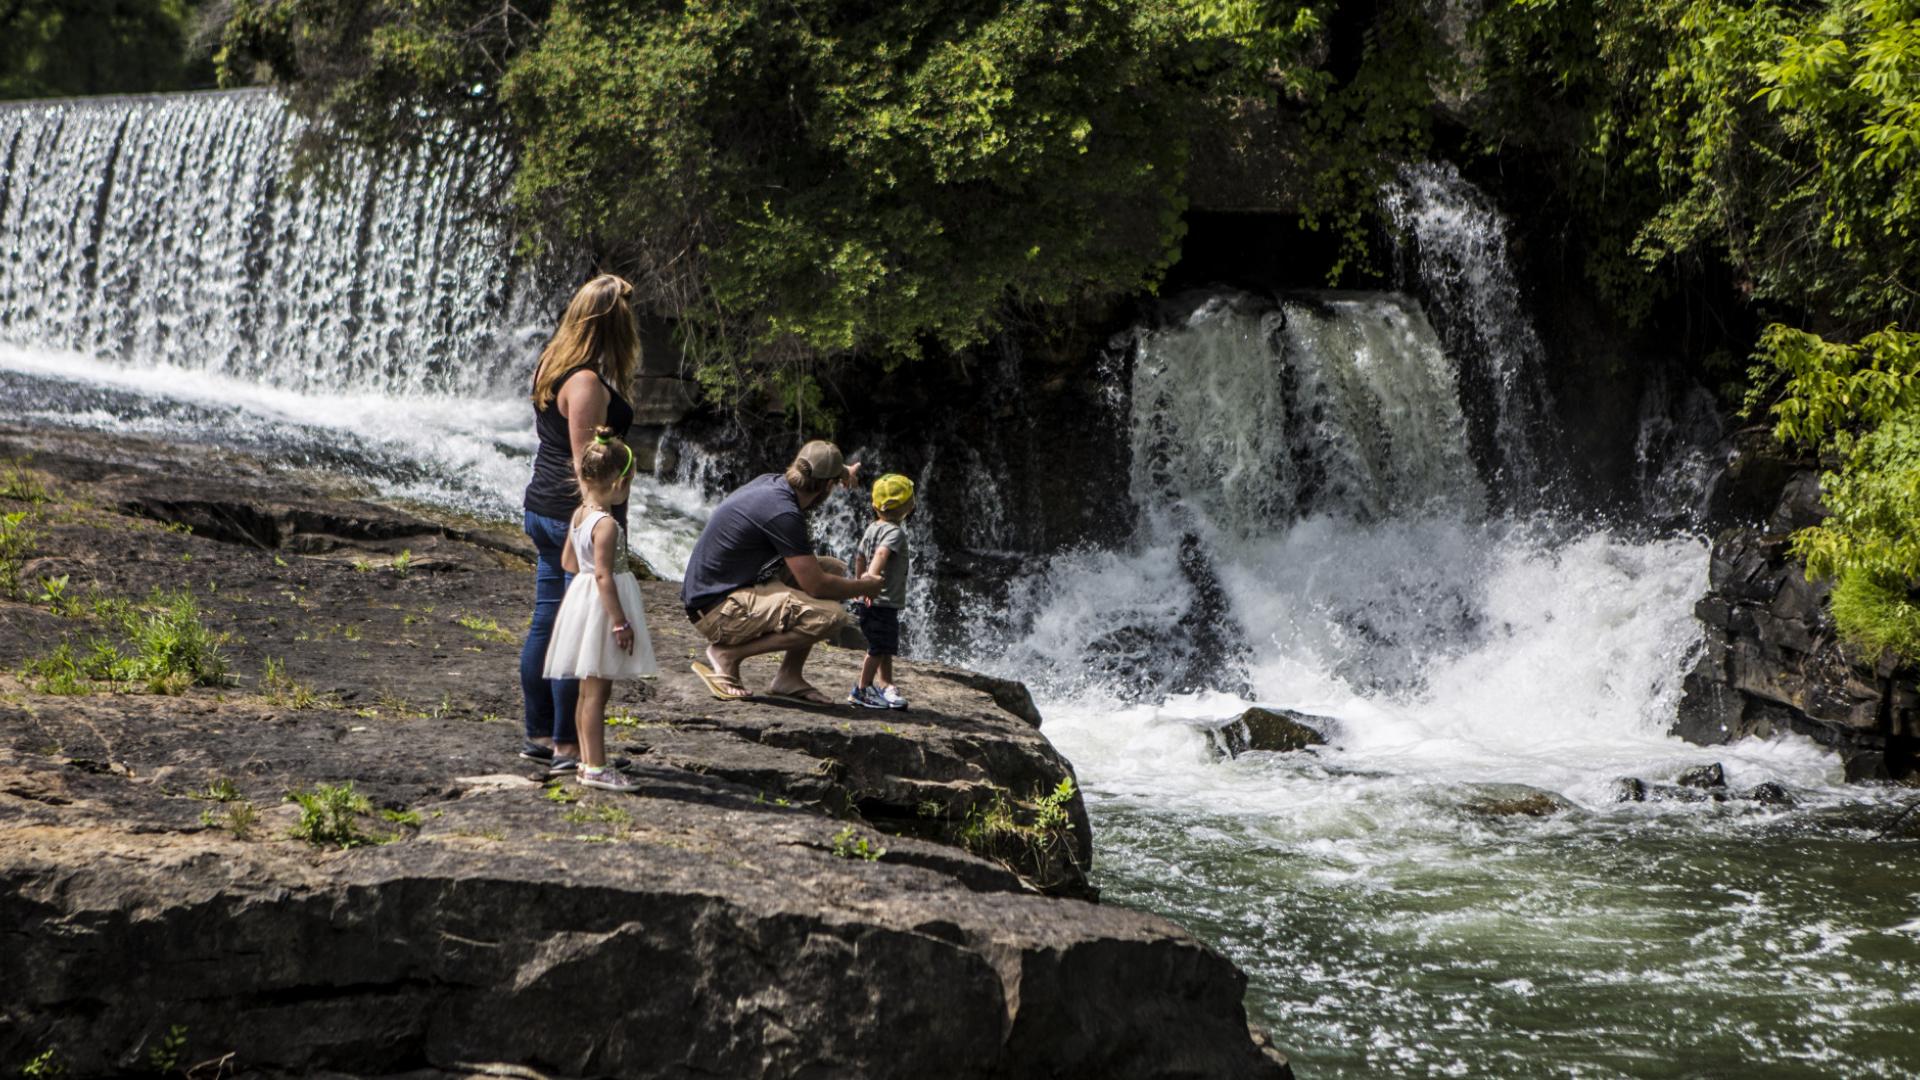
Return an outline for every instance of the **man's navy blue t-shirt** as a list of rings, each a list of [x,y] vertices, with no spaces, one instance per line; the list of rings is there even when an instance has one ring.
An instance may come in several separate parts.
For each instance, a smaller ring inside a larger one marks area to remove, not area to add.
[[[683,605],[694,611],[704,610],[738,588],[754,585],[768,566],[786,557],[813,554],[805,520],[793,489],[782,474],[765,474],[740,487],[719,504],[699,537],[688,564],[682,590]]]

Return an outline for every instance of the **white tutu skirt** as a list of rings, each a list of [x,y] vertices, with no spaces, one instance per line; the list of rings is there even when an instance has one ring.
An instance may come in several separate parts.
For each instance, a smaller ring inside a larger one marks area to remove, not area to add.
[[[634,630],[634,651],[630,654],[618,647],[611,632],[612,624],[606,613],[592,573],[576,574],[565,595],[556,618],[545,662],[544,676],[551,679],[592,677],[624,680],[656,676],[658,671],[644,615],[643,601],[636,578],[630,572],[615,573],[613,580],[623,610]]]

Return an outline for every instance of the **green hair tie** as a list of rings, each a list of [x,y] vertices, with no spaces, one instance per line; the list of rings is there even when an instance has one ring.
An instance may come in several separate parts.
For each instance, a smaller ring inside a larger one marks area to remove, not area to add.
[[[600,434],[595,434],[594,439],[595,443],[599,445],[607,445],[610,441],[608,437]]]

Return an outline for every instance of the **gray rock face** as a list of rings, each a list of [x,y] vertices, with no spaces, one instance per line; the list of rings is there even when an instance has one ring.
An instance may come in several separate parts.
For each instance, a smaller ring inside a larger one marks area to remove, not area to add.
[[[939,665],[900,663],[916,706],[906,713],[718,702],[686,670],[700,645],[677,617],[673,584],[644,584],[657,681],[619,685],[609,748],[633,759],[633,796],[544,784],[518,749],[517,641],[532,583],[510,536],[481,546],[455,531],[369,504],[348,504],[282,476],[259,482],[165,447],[111,439],[121,467],[93,476],[77,466],[100,457],[98,446],[64,459],[60,438],[40,439],[35,461],[63,489],[59,505],[43,507],[46,550],[30,552],[29,575],[75,574],[108,596],[193,586],[212,627],[232,634],[225,646],[235,682],[171,697],[117,692],[56,696],[0,675],[0,1064],[24,1063],[50,1048],[73,1077],[147,1069],[162,1038],[185,1028],[178,1067],[225,1059],[230,1072],[387,1074],[423,1070],[641,1077],[1202,1077],[1286,1076],[1284,1059],[1249,1033],[1242,1003],[1245,979],[1225,958],[1162,919],[1083,900],[1090,849],[1086,810],[1077,793],[1064,807],[1067,826],[1011,831],[972,850],[964,842],[987,808],[1015,824],[1035,822],[1034,801],[1073,773],[1040,731],[1025,688]],[[13,672],[62,638],[96,631],[84,617],[0,599],[0,671]],[[289,835],[301,813],[285,796],[350,780],[371,801],[346,815],[364,843],[317,846]],[[826,648],[808,671],[824,688],[850,683],[860,656]],[[188,507],[198,520],[248,524],[191,533],[143,521]],[[279,534],[277,547],[255,525],[299,506],[317,523]],[[400,538],[426,555],[404,574],[372,557]],[[306,696],[272,687],[263,662],[273,657]],[[771,661],[749,661],[748,685],[761,685]],[[326,535],[311,551],[283,541],[289,535]]]
[[[1827,607],[1828,584],[1806,580],[1804,567],[1787,553],[1792,532],[1822,519],[1817,474],[1805,469],[1792,475],[1763,526],[1729,528],[1714,539],[1708,592],[1695,609],[1706,630],[1702,653],[1686,680],[1672,733],[1700,745],[1718,745],[1788,730],[1805,734],[1841,752],[1853,780],[1897,778],[1911,770],[1920,735],[1920,673],[1863,657],[1837,639]]]

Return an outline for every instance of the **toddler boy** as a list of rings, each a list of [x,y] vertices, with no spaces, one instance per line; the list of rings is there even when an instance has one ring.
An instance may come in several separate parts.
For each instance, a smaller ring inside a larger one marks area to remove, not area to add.
[[[901,525],[916,507],[913,481],[899,474],[885,474],[874,481],[871,500],[877,517],[865,530],[855,553],[854,576],[882,579],[883,584],[878,596],[861,601],[858,611],[859,624],[869,646],[859,683],[848,696],[851,703],[870,708],[906,709],[909,704],[893,683],[892,658],[897,654],[900,629],[899,613],[905,602],[910,559],[907,536]]]

